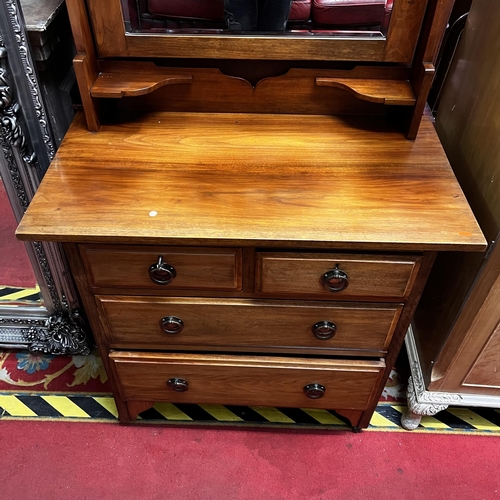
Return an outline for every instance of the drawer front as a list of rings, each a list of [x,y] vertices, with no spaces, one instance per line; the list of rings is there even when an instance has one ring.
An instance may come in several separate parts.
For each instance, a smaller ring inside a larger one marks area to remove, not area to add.
[[[92,286],[99,287],[120,287],[175,290],[229,290],[233,291],[241,289],[242,259],[241,249],[231,249],[151,247],[135,247],[97,246],[81,245],[80,249]],[[157,284],[152,280],[159,278],[163,283],[172,279],[170,283]],[[162,269],[158,270],[160,256]]]
[[[333,409],[338,408],[363,410],[368,408],[372,394],[379,381],[385,367],[382,361],[311,360],[298,358],[277,358],[271,357],[186,355],[113,352],[110,357],[115,366],[124,399],[130,401],[161,401],[181,403],[207,403],[237,405],[254,405]],[[311,399],[306,393],[308,388],[310,395],[323,395],[317,399]],[[181,393],[173,389],[188,389]],[[321,388],[313,384],[324,386],[324,395]]]
[[[193,299],[98,296],[96,299],[102,315],[107,323],[104,329],[110,345],[122,346],[127,344],[148,345],[158,348],[188,348],[192,346],[231,346],[237,348],[268,347],[281,347],[323,349],[367,349],[382,351],[387,348],[402,308],[400,304],[378,305],[356,305],[315,302],[281,301]]]
[[[257,266],[256,287],[257,291],[264,294],[281,296],[290,295],[310,296],[326,298],[332,300],[354,298],[371,299],[375,298],[392,299],[404,299],[408,297],[420,264],[420,257],[379,256],[365,255],[262,252],[257,254]]]

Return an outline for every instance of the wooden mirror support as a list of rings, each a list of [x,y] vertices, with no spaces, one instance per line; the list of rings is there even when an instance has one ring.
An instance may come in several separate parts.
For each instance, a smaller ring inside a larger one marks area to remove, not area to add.
[[[382,40],[326,37],[274,36],[251,35],[243,36],[221,34],[217,36],[161,34],[126,34],[119,0],[104,3],[87,0],[66,0],[76,43],[75,69],[89,130],[98,132],[101,121],[100,107],[103,99],[143,95],[155,92],[167,85],[170,91],[146,101],[156,109],[179,110],[168,106],[180,98],[187,102],[185,109],[207,110],[206,94],[210,94],[210,112],[227,112],[228,95],[240,105],[230,110],[241,112],[256,112],[260,105],[264,110],[277,94],[289,93],[287,104],[269,112],[317,114],[393,114],[402,124],[408,139],[415,139],[432,81],[437,54],[454,0],[395,0],[387,37]],[[226,68],[242,59],[261,61],[273,61],[285,72],[279,76],[269,76],[259,88],[248,89],[234,86],[234,75],[220,74],[215,79],[208,69],[217,67],[216,61],[224,61]],[[356,98],[381,106],[365,106],[354,103],[345,96],[347,92]],[[300,82],[293,69],[302,69]]]

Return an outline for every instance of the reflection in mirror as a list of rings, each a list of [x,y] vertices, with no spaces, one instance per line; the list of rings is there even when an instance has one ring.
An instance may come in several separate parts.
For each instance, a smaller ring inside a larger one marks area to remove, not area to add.
[[[394,0],[121,0],[125,21],[125,25],[127,33],[216,34],[257,34],[335,36],[386,35]]]
[[[15,238],[15,229],[17,224],[3,183],[0,179],[0,305],[7,306],[29,305],[38,306],[43,305],[41,294],[24,244]]]
[[[292,0],[224,0],[224,8],[225,24],[226,28],[232,31],[285,31],[289,17],[292,4]]]

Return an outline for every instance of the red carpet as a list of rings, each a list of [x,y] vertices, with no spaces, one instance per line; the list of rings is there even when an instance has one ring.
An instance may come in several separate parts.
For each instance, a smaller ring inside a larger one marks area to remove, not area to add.
[[[499,437],[432,435],[405,433],[377,433],[262,431],[134,426],[56,422],[22,422],[2,421],[0,428],[0,438],[2,498],[79,499],[153,499],[254,500],[303,499],[307,500],[358,499],[491,499],[500,497],[500,463],[498,459]]]
[[[0,286],[4,285],[15,287],[20,287],[31,288],[35,286],[36,280],[24,244],[15,238],[15,231],[17,224],[8,200],[3,183],[0,179]]]

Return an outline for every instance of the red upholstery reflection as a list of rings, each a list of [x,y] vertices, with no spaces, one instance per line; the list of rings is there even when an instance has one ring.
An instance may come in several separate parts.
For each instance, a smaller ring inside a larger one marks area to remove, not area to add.
[[[309,20],[311,13],[311,8],[312,0],[294,0],[292,6],[289,18],[290,21],[305,21]]]
[[[335,26],[346,25],[373,25],[377,24],[388,25],[393,4],[393,0],[293,0],[289,21],[300,21],[305,22],[312,18],[313,22],[322,25],[331,25]],[[222,21],[224,17],[224,0],[140,0],[142,11],[156,17],[167,17],[171,18],[212,21]]]
[[[384,21],[386,0],[313,0],[312,13],[313,22],[328,25],[359,25],[380,24]]]

